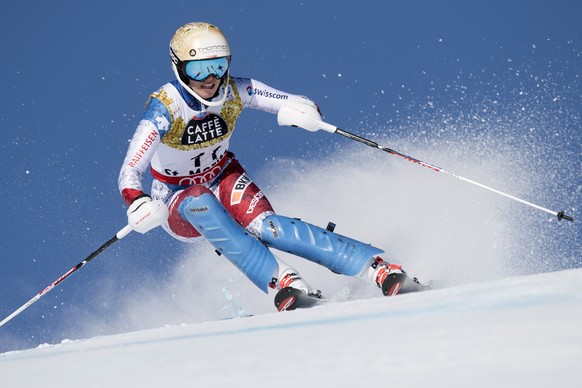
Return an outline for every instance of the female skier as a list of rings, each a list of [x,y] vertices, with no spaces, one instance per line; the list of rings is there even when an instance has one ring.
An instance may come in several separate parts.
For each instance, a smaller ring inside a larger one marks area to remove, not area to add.
[[[285,105],[296,107],[314,117],[321,118],[317,105],[307,98],[277,90],[254,79],[230,76],[231,51],[225,36],[217,27],[208,23],[194,22],[180,27],[172,37],[169,48],[175,80],[164,85],[151,95],[130,144],[119,175],[119,189],[124,200],[129,206],[127,219],[134,230],[144,233],[160,225],[175,238],[188,242],[205,238],[266,294],[271,289],[279,290],[275,297],[275,304],[279,310],[291,310],[322,298],[321,292],[310,287],[297,271],[272,254],[269,247],[288,252],[322,265],[339,274],[358,277],[381,288],[384,294],[390,296],[423,288],[416,281],[407,277],[399,265],[387,263],[379,256],[383,250],[302,221],[277,214],[264,194],[251,179],[229,148],[229,141],[234,132],[235,124],[243,109],[251,108],[275,114]],[[151,196],[145,193],[142,184],[143,174],[149,168],[153,177]]]

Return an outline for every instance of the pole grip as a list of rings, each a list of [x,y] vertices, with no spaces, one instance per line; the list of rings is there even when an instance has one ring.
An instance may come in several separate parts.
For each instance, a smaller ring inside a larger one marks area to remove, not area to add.
[[[116,234],[117,239],[121,239],[128,235],[133,229],[132,228],[129,224],[128,224]]]

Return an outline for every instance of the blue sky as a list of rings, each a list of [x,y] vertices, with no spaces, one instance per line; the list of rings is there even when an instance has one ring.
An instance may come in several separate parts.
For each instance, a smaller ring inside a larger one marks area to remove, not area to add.
[[[582,5],[574,1],[396,1],[380,2],[364,0],[348,7],[329,1],[247,2],[223,1],[203,10],[200,2],[170,1],[159,2],[67,1],[9,3],[0,16],[2,108],[0,118],[3,135],[0,156],[4,184],[0,187],[2,234],[0,238],[0,316],[5,317],[122,229],[126,222],[125,208],[117,190],[117,173],[148,95],[173,77],[166,48],[175,29],[190,21],[209,21],[219,26],[229,39],[233,53],[232,74],[255,78],[282,90],[307,95],[320,105],[326,120],[344,129],[402,147],[401,151],[444,149],[449,153],[412,155],[439,165],[451,158],[459,163],[442,166],[464,175],[464,171],[488,171],[486,184],[508,183],[503,187],[547,207],[579,215],[581,198],[582,26]],[[159,230],[145,236],[131,234],[0,330],[0,350],[31,346],[70,337],[92,316],[108,317],[116,303],[105,301],[101,289],[114,286],[120,296],[138,281],[154,289],[167,282],[185,248]],[[325,133],[313,133],[277,126],[274,115],[247,110],[239,121],[232,142],[233,150],[266,192],[274,184],[263,170],[281,157],[315,166],[345,162],[344,150],[352,150],[350,141]],[[528,209],[512,206],[507,218],[523,219],[523,229],[540,224],[534,236],[544,244],[524,248],[541,262],[540,271],[580,266],[580,227],[549,222]],[[423,176],[418,167],[404,171],[419,180]],[[359,166],[361,154],[350,154],[352,166]],[[486,161],[501,157],[496,171]],[[299,203],[293,213],[308,205]],[[384,195],[365,189],[368,195]],[[504,178],[496,182],[495,172]]]

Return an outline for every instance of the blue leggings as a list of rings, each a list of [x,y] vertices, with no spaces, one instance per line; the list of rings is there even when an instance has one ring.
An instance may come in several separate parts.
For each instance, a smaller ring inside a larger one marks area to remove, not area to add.
[[[258,287],[267,293],[268,286],[277,275],[278,265],[277,260],[267,247],[272,247],[304,258],[324,266],[337,273],[352,276],[360,274],[369,264],[372,258],[383,251],[372,246],[326,230],[299,220],[273,214],[264,220],[260,231],[261,235],[259,239],[247,232],[241,225],[236,222],[210,190],[201,188],[196,194],[185,198],[179,205],[179,213],[187,221],[222,254],[226,257]]]

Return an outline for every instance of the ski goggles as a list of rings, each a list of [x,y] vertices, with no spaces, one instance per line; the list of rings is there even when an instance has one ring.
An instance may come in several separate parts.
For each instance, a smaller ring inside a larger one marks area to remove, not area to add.
[[[211,75],[213,75],[218,79],[222,79],[228,71],[229,65],[228,57],[227,57],[188,61],[183,64],[183,73],[189,78],[196,81],[203,81]]]

